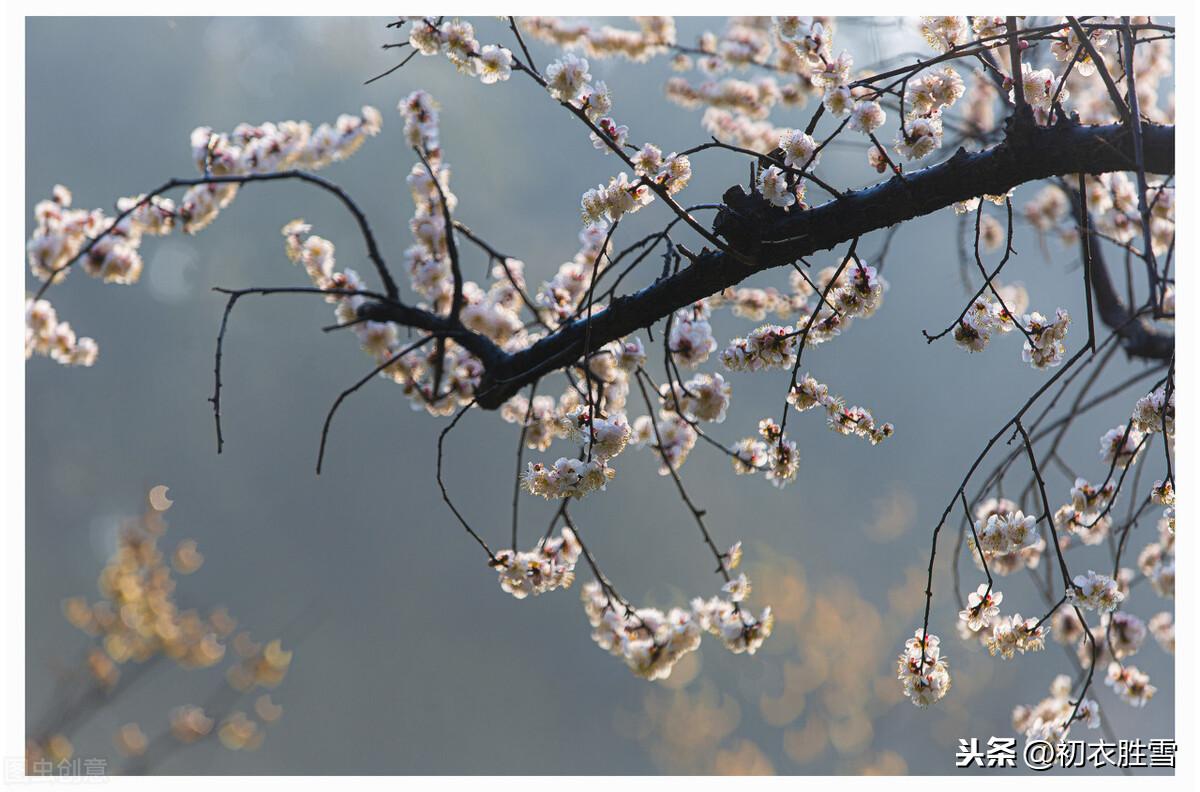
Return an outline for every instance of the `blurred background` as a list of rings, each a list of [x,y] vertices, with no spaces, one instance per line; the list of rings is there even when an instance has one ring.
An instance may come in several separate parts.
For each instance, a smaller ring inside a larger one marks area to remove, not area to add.
[[[942,636],[955,687],[937,707],[920,711],[903,698],[893,668],[903,642],[920,623],[930,533],[970,460],[1047,375],[1021,363],[1019,340],[1002,336],[980,356],[921,336],[946,326],[963,306],[956,218],[949,209],[908,224],[895,235],[884,272],[892,286],[880,313],[805,356],[807,371],[897,428],[879,447],[831,433],[814,413],[793,416],[788,428],[801,449],[800,478],[785,490],[732,474],[728,458],[699,443],[681,472],[722,547],[743,540],[755,606],[773,606],[777,631],[757,656],[734,656],[709,639],[663,683],[645,683],[593,644],[576,589],[518,602],[506,594],[437,495],[433,466],[436,438],[445,421],[414,412],[394,384],[373,382],[347,402],[335,420],[323,475],[313,475],[321,422],[334,397],[371,368],[352,337],[319,331],[333,319],[328,305],[300,297],[246,298],[231,318],[224,361],[224,453],[217,456],[211,408],[213,348],[225,300],[210,288],[308,284],[284,256],[279,227],[300,216],[338,246],[339,263],[369,273],[352,219],[327,195],[296,184],[250,185],[203,234],[146,240],[144,277],[132,287],[108,287],[77,273],[48,294],[63,319],[101,344],[97,366],[71,370],[37,357],[27,365],[27,722],[32,733],[90,641],[63,618],[63,599],[96,596],[97,575],[116,547],[120,520],[139,514],[152,485],[169,485],[168,545],[189,536],[207,560],[196,574],[179,579],[178,602],[205,611],[222,604],[258,640],[277,638],[294,654],[286,679],[271,694],[284,711],[255,751],[231,751],[210,740],[171,754],[149,770],[166,773],[951,773],[959,737],[1012,736],[1010,709],[1042,700],[1054,675],[1071,671],[1061,647],[1003,662],[956,638],[950,567],[958,521],[942,536],[931,630]],[[615,161],[596,152],[577,122],[521,76],[492,87],[458,75],[443,58],[419,58],[385,80],[362,84],[398,60],[380,45],[398,39],[381,19],[31,19],[27,24],[27,210],[60,182],[73,189],[76,207],[101,207],[192,171],[188,138],[196,125],[229,131],[240,121],[328,120],[371,103],[384,111],[384,133],[324,175],[344,186],[366,211],[395,272],[409,239],[408,150],[394,105],[418,86],[441,100],[443,144],[462,220],[498,248],[524,260],[532,284],[547,278],[577,250],[579,194],[617,172]],[[710,557],[686,510],[648,452],[623,454],[610,490],[572,509],[608,576],[636,604],[667,607],[719,592]],[[447,442],[450,491],[471,522],[489,537],[507,537],[517,429],[489,414],[471,413]],[[167,729],[170,708],[203,702],[222,681],[220,668],[182,671],[167,663],[78,724],[71,737],[75,756],[110,757],[110,773],[123,767],[113,733],[132,721],[151,737]],[[665,102],[666,58],[645,64],[593,61],[591,74],[608,82],[632,138],[677,151],[708,139],[698,115]],[[1036,310],[1085,316],[1077,252],[1020,225],[1006,279],[1025,282]],[[1173,659],[1149,640],[1135,661],[1159,689],[1149,707],[1133,710],[1101,684],[1094,689],[1117,737],[1173,737]],[[862,65],[925,49],[910,20],[841,20],[835,42]],[[788,374],[732,375],[734,407],[712,434],[726,443],[752,433],[759,417],[779,414]],[[1127,417],[1139,390],[1087,414],[1061,451],[1082,476],[1103,480],[1097,438]],[[745,158],[725,152],[696,154],[686,203],[710,202],[747,175]],[[877,181],[861,147],[830,147],[821,163],[825,180],[854,188]],[[1045,612],[1027,577],[1000,579],[1005,611]],[[667,211],[657,203],[621,225],[617,247],[661,226]],[[544,529],[551,507],[524,495],[523,546]],[[721,342],[756,326],[723,310],[713,321]],[[492,19],[477,22],[479,40],[513,45],[507,29]],[[1162,607],[1145,586],[1129,604],[1144,619]],[[776,108],[772,123],[802,125],[813,110]],[[678,19],[681,43],[720,21]],[[1149,518],[1131,538],[1131,560],[1155,534]],[[1051,502],[1065,502],[1069,481],[1051,472]],[[885,242],[878,232],[858,245],[869,263]],[[487,261],[468,248],[467,276],[480,279]],[[971,591],[983,578],[963,557],[963,588]],[[1116,383],[1136,367],[1117,359],[1106,374]],[[1067,340],[1072,352],[1087,333],[1078,320]],[[748,285],[786,285],[778,270]],[[1027,184],[1015,193],[1018,204],[1041,188]],[[530,42],[541,66],[553,52]]]

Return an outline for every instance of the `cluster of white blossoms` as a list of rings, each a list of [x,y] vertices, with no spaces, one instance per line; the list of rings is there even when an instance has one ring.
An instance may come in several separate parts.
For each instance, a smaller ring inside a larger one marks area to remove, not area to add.
[[[139,281],[144,265],[139,248],[145,236],[166,236],[178,226],[191,235],[209,225],[237,194],[237,183],[202,183],[189,188],[179,202],[157,195],[122,197],[116,203],[117,215],[110,216],[100,209],[86,210],[72,208],[72,194],[65,186],[55,185],[50,199],[39,202],[34,211],[36,224],[25,247],[31,273],[40,281],[61,280],[77,257],[82,270],[108,284],[128,285]],[[380,132],[382,121],[377,109],[365,105],[360,116],[342,114],[333,124],[323,123],[314,129],[309,122],[290,121],[257,125],[239,124],[231,134],[215,133],[209,127],[196,128],[191,135],[192,159],[205,177],[232,177],[271,173],[293,168],[318,169],[354,154],[366,138]],[[89,365],[96,359],[97,347],[93,339],[76,339],[68,323],[48,324],[45,308],[35,306],[32,311],[27,308],[27,352],[47,355],[62,363]]]
[[[709,320],[711,311],[706,301],[702,300],[686,308],[680,309],[674,314],[668,339],[668,347],[675,363],[688,368],[694,368],[706,361],[717,346]]]
[[[1125,172],[1114,172],[1085,178],[1085,201],[1090,213],[1090,221],[1098,233],[1121,244],[1137,243],[1140,248],[1143,222],[1139,209],[1137,186]],[[1078,246],[1078,231],[1069,198],[1060,187],[1049,184],[1023,206],[1022,213],[1026,220],[1040,232],[1054,232],[1064,245]],[[1149,210],[1149,228],[1152,250],[1157,255],[1165,255],[1170,248],[1175,230],[1174,187],[1162,182],[1148,183],[1145,199]]]
[[[737,113],[749,119],[760,120],[768,116],[775,105],[784,98],[774,78],[761,77],[751,81],[728,79],[717,81],[706,81],[694,87],[685,78],[673,77],[666,84],[666,94],[669,99],[680,106],[691,109],[707,106]]]
[[[827,412],[827,424],[831,430],[843,435],[854,435],[868,439],[873,446],[894,434],[894,427],[890,422],[877,426],[870,411],[858,406],[847,407],[841,397],[829,394],[828,386],[806,374],[788,391],[787,402],[801,412],[820,406]]]
[[[1139,430],[1134,428],[1132,423],[1115,427],[1107,431],[1100,439],[1100,456],[1103,461],[1122,468],[1130,466],[1140,457],[1143,446],[1144,434]]]
[[[1048,185],[1040,190],[1032,199],[1027,200],[1022,208],[1022,213],[1025,219],[1036,229],[1040,231],[1048,231],[1054,229],[1057,224],[1068,216],[1070,208],[1069,199],[1063,190],[1053,185]],[[1089,196],[1089,205],[1093,199]]]
[[[795,362],[798,345],[798,334],[793,327],[773,324],[765,324],[754,330],[745,337],[733,338],[721,354],[722,364],[730,371],[751,372],[774,368],[789,369]]]
[[[1077,478],[1070,492],[1071,501],[1058,509],[1053,517],[1056,528],[1061,532],[1078,537],[1084,545],[1095,545],[1101,543],[1108,535],[1112,522],[1108,507],[1115,494],[1116,486],[1111,480],[1102,487],[1095,487],[1082,478]]]
[[[752,474],[768,466],[769,450],[767,444],[762,440],[752,437],[747,437],[735,443],[731,450],[731,457],[734,470],[738,475],[745,475]]]
[[[1090,77],[1096,72],[1097,66],[1086,48],[1081,48],[1082,42],[1077,35],[1073,27],[1067,24],[1060,29],[1050,45],[1051,52],[1059,63],[1070,63],[1074,60],[1074,69],[1081,77]],[[1096,52],[1101,52],[1110,39],[1111,30],[1103,28],[1092,28],[1088,34],[1088,38]]]
[[[592,638],[606,651],[623,658],[628,667],[638,676],[650,680],[667,678],[681,657],[699,647],[704,631],[717,636],[728,649],[736,654],[754,654],[772,632],[774,619],[769,605],[757,617],[741,606],[741,599],[748,591],[748,583],[728,600],[718,597],[692,599],[689,609],[674,607],[667,614],[655,608],[634,608],[617,599],[607,587],[599,582],[589,582],[581,591],[585,611],[593,629]]]
[[[1064,360],[1066,346],[1062,343],[1066,336],[1070,322],[1070,317],[1066,309],[1058,308],[1053,322],[1037,312],[1023,316],[1022,324],[1029,337],[1025,341],[1022,352],[1022,358],[1036,369],[1043,369],[1058,366]]]
[[[356,152],[367,138],[378,134],[382,127],[382,116],[376,108],[364,105],[360,115],[342,114],[332,123],[323,123],[315,128],[307,121],[268,122],[256,126],[246,123],[239,124],[231,133],[218,133],[207,127],[196,128],[191,134],[192,157],[197,169],[206,176],[242,176],[277,172],[295,168],[317,170],[347,158]],[[210,224],[238,193],[237,183],[210,183],[192,186],[179,201],[177,217],[185,232],[194,233]]]
[[[624,215],[634,213],[654,200],[654,192],[639,178],[631,182],[627,173],[620,173],[607,183],[588,190],[581,196],[581,216],[585,224],[604,227],[610,222],[618,222]]]
[[[997,299],[988,293],[981,294],[974,300],[954,327],[953,336],[956,344],[970,352],[979,352],[986,348],[994,333],[1005,334],[1019,328],[1026,337],[1022,351],[1022,360],[1038,370],[1059,366],[1065,357],[1064,341],[1070,324],[1070,315],[1065,309],[1058,308],[1053,322],[1039,312],[1023,313],[1028,304],[1028,296],[1021,284],[1006,285],[996,285]]]
[[[774,487],[781,488],[794,481],[798,473],[800,458],[797,443],[786,438],[780,425],[771,418],[764,418],[759,421],[758,430],[760,439],[744,438],[731,448],[734,471],[739,475],[751,474],[762,470]]]
[[[444,55],[455,65],[459,72],[472,76],[476,76],[486,85],[509,79],[514,59],[510,50],[494,45],[481,45],[475,37],[473,26],[468,22],[457,19],[438,21],[437,17],[408,17],[412,24],[408,43],[424,56]]]
[[[626,30],[607,25],[595,26],[583,21],[570,21],[555,17],[527,16],[519,19],[521,28],[535,38],[565,49],[581,48],[588,56],[600,59],[619,56],[634,62],[643,62],[656,55],[668,52],[677,39],[673,17],[647,16],[633,17],[639,30]]]
[[[955,70],[949,67],[927,71],[907,81],[902,106],[904,113],[893,147],[896,153],[910,161],[923,159],[942,147],[943,139],[943,113],[966,94],[964,82]],[[938,52],[944,52],[969,38],[966,17],[922,17],[919,27],[931,47]],[[864,107],[861,100],[852,110],[856,121],[855,127],[869,133],[883,124],[886,116],[874,101],[875,107]],[[888,167],[884,154],[875,145],[868,150],[868,162],[880,173]],[[861,116],[867,116],[862,122],[857,119]]]
[[[1070,728],[1067,723],[1074,713],[1076,719],[1092,730],[1100,726],[1100,713],[1098,704],[1093,698],[1080,701],[1077,712],[1071,695],[1072,681],[1068,675],[1057,675],[1050,686],[1050,695],[1031,708],[1020,704],[1012,711],[1012,726],[1015,731],[1023,733],[1028,740],[1045,740],[1056,746],[1066,738]]]
[[[312,233],[312,226],[301,219],[296,219],[285,225],[281,231],[285,239],[285,252],[290,261],[302,266],[315,287],[323,290],[356,291],[361,288],[362,282],[355,271],[348,269],[341,273],[336,270],[335,246],[328,240]],[[342,296],[334,294],[327,298],[335,303]]]
[[[797,58],[811,71],[809,79],[813,86],[822,91],[824,109],[837,119],[849,116],[848,125],[851,130],[870,136],[886,122],[886,115],[878,100],[880,95],[875,89],[850,83],[850,71],[854,61],[849,53],[843,51],[837,58],[832,57],[831,39],[823,23],[806,17],[776,17],[776,23],[780,39],[791,45]]]
[[[530,462],[522,479],[523,486],[531,493],[549,499],[580,498],[591,492],[604,489],[616,472],[607,464],[624,450],[630,439],[632,431],[623,414],[616,413],[606,417],[595,415],[591,407],[580,405],[559,419],[560,429],[550,435],[566,437],[581,442],[586,450],[585,458],[559,458],[552,466],[537,462]]]
[[[931,48],[940,53],[944,53],[969,41],[971,28],[966,17],[962,16],[921,16],[919,22],[918,29]]]
[[[614,413],[624,411],[628,397],[630,376],[647,360],[640,339],[636,338],[629,339],[619,339],[606,344],[588,358],[587,365],[588,377],[598,390],[599,400],[607,412]],[[577,367],[583,377],[583,366]],[[578,389],[571,387],[572,391],[579,393]]]
[[[755,121],[745,116],[717,108],[708,108],[701,117],[701,125],[706,132],[720,142],[737,146],[765,154],[769,153],[776,147],[780,137],[786,130],[781,129],[766,121]]]
[[[652,143],[644,143],[629,160],[634,164],[635,178],[624,172],[583,193],[580,200],[582,221],[589,226],[605,227],[651,203],[655,196],[652,186],[665,190],[668,195],[674,195],[687,186],[692,174],[690,159],[674,152],[664,156],[661,149]],[[582,110],[598,131],[590,132],[590,138],[594,147],[606,155],[614,151],[623,152],[628,145],[629,129],[606,115],[612,108],[611,93],[603,82],[591,84],[587,61],[568,53],[547,66],[546,77],[550,92],[560,101]]]
[[[953,68],[945,67],[939,70],[926,71],[917,78],[909,82],[904,98],[911,117],[931,117],[940,114],[943,110],[952,106],[965,94],[965,85],[960,75]]]
[[[992,656],[999,655],[1004,659],[1011,659],[1018,653],[1041,651],[1045,645],[1045,638],[1049,632],[1049,628],[1039,623],[1037,618],[1023,618],[1018,612],[1008,616],[999,617],[992,626],[992,632],[981,636],[984,645]]]
[[[1168,399],[1165,385],[1138,399],[1132,417],[1136,429],[1148,434],[1165,431],[1167,438],[1173,439],[1175,432],[1175,394],[1173,388]]]
[[[784,319],[791,317],[797,307],[803,307],[807,301],[807,294],[794,293],[786,295],[773,287],[760,288],[754,287],[731,287],[706,299],[706,303],[711,307],[728,306],[734,316],[760,322],[770,314],[774,314]]]
[[[636,173],[644,179],[660,186],[671,196],[686,187],[691,177],[691,166],[689,158],[672,152],[664,157],[660,148],[650,143],[646,143],[631,158],[634,164]],[[609,151],[606,145],[605,152]]]
[[[593,416],[588,406],[580,406],[563,418],[566,437],[581,442],[592,456],[605,460],[612,460],[624,450],[630,438],[631,429],[624,415],[618,413],[607,417]]]
[[[1038,538],[1035,517],[1026,515],[1018,509],[998,510],[993,512],[984,519],[976,519],[974,533],[978,535],[979,549],[989,561],[994,557],[1019,553],[1034,543]]]
[[[718,637],[728,650],[736,654],[755,654],[773,630],[774,618],[771,607],[767,606],[756,616],[740,604],[739,597],[748,592],[748,585],[741,587],[741,594],[731,594],[730,600],[714,597],[707,600],[696,598],[691,601],[692,612],[702,629]]]
[[[803,180],[796,181],[794,187],[789,181],[789,175],[776,166],[772,165],[759,171],[756,186],[758,190],[771,205],[783,208],[787,208],[798,203],[802,208],[806,190]]]
[[[963,316],[954,326],[953,337],[956,344],[970,352],[979,352],[986,348],[990,342],[993,332],[1004,334],[1014,329],[1016,325],[1015,313],[1021,310],[1015,307],[1009,308],[1010,300],[1001,292],[1002,304],[987,293],[982,294],[973,301]]]
[[[792,366],[801,340],[807,346],[816,346],[833,338],[849,327],[855,317],[869,318],[880,308],[888,283],[874,267],[857,260],[853,266],[823,268],[814,281],[800,271],[794,271],[791,277],[792,294],[786,301],[777,295],[769,303],[770,295],[764,291],[762,295],[749,293],[748,297],[758,297],[782,316],[799,315],[799,328],[769,324],[761,326],[746,337],[733,338],[722,354],[722,363],[731,371],[757,371],[769,368],[786,368]],[[815,308],[809,308],[809,299],[816,294],[818,302]],[[753,318],[760,318],[757,311],[745,312]],[[744,289],[731,295],[736,298]]]
[[[1147,627],[1144,621],[1132,613],[1120,609],[1101,616],[1101,625],[1105,630],[1113,656],[1119,660],[1137,653],[1140,649],[1147,635]]]
[[[592,76],[589,71],[589,61],[567,52],[559,59],[548,64],[545,70],[547,89],[554,98],[563,103],[569,103],[581,100],[589,87]]]
[[[1144,707],[1158,690],[1150,682],[1149,676],[1132,665],[1124,665],[1114,661],[1109,664],[1105,680],[1105,684],[1112,688],[1117,695],[1124,701],[1134,707]]]
[[[564,527],[558,537],[548,537],[541,539],[533,550],[519,552],[509,549],[499,550],[488,564],[497,570],[501,589],[519,599],[523,599],[531,594],[536,596],[559,588],[569,588],[574,580],[574,568],[581,552],[581,545],[570,528]]]
[[[1035,531],[1030,530],[1028,534],[1027,542],[1018,548],[1006,552],[984,549],[984,556],[987,560],[989,570],[994,574],[1004,576],[1021,569],[1032,569],[1037,567],[1045,548],[1045,540]],[[1016,503],[1008,499],[989,498],[979,505],[975,512],[977,532],[996,517],[998,526],[1002,523],[1006,525],[1017,519],[1016,515],[1020,513]],[[983,563],[972,531],[967,528],[965,538],[966,551],[970,556],[978,569],[983,570]],[[1019,518],[1022,522],[1032,519],[1023,515]]]
[[[1067,590],[1067,600],[1088,609],[1107,613],[1115,610],[1125,597],[1116,580],[1111,577],[1089,570],[1087,574],[1074,576],[1073,587]]]
[[[1147,624],[1148,629],[1162,650],[1170,654],[1175,654],[1175,627],[1172,613],[1168,611],[1162,611],[1151,617]]]
[[[671,385],[663,384],[660,388],[660,399],[664,408],[680,412],[689,420],[722,423],[725,419],[727,409],[730,403],[732,389],[720,373],[701,373],[682,383],[673,381]]]
[[[966,608],[960,611],[959,618],[963,625],[972,632],[976,633],[988,626],[999,617],[999,605],[1003,600],[1003,594],[997,590],[993,590],[989,584],[985,583],[979,585],[976,591],[969,594]]]
[[[650,680],[666,679],[680,658],[699,647],[702,636],[701,627],[689,611],[676,607],[666,614],[653,608],[627,609],[622,603],[616,602],[599,582],[590,582],[583,586],[581,593],[586,614],[593,629],[592,638],[602,648],[614,655],[621,656],[629,668],[640,677]]]
[[[547,395],[537,395],[531,400],[523,394],[514,395],[500,407],[501,418],[509,423],[518,424],[525,428],[525,447],[533,450],[546,451],[554,440],[567,437],[568,431],[567,417],[581,405],[582,399],[578,391],[569,388],[557,399]]]
[[[1022,72],[1020,82],[1025,102],[1035,111],[1035,117],[1043,120],[1049,118],[1059,79],[1050,68],[1035,69],[1027,62],[1022,62]],[[1069,99],[1069,90],[1064,86],[1058,94],[1057,101],[1061,103]],[[1011,99],[1016,88],[1009,93]]]
[[[925,707],[942,699],[951,688],[951,679],[945,658],[941,655],[939,638],[918,628],[913,637],[907,640],[904,651],[899,655],[897,666],[897,677],[902,683],[904,693],[916,706]]]
[[[820,153],[818,144],[812,136],[800,130],[786,129],[780,132],[779,137],[778,148],[782,151],[785,165],[791,168],[802,169],[812,169],[818,164]]]
[[[686,460],[698,438],[698,431],[688,420],[678,414],[672,406],[659,411],[659,417],[656,421],[651,415],[640,416],[633,422],[633,440],[640,447],[650,447],[658,456],[660,464],[658,470],[659,475],[668,476],[672,470],[678,470]]]
[[[60,364],[90,366],[95,362],[98,352],[96,341],[88,337],[77,338],[69,322],[60,322],[55,309],[48,300],[27,298],[25,304],[25,355],[27,359],[36,354],[48,357]]]
[[[1175,535],[1172,517],[1164,515],[1158,523],[1158,540],[1147,544],[1140,553],[1137,560],[1138,568],[1147,579],[1156,593],[1162,598],[1173,599],[1175,592]]]
[[[55,185],[51,199],[40,201],[33,210],[36,224],[26,246],[27,258],[32,274],[44,282],[59,274],[65,274],[67,264],[83,254],[79,262],[86,273],[107,283],[126,285],[136,282],[142,273],[143,263],[139,250],[143,235],[159,236],[169,233],[174,226],[177,211],[172,200],[158,197],[148,198],[141,196],[118,199],[118,217],[109,217],[101,210],[71,209],[72,194],[65,186]]]
[[[672,78],[667,85],[667,99],[687,108],[706,107],[702,123],[719,140],[766,153],[773,148],[779,132],[763,120],[776,105],[801,107],[810,95],[822,93],[813,77],[820,64],[819,57],[810,60],[798,54],[795,41],[784,38],[781,29],[793,36],[800,35],[796,26],[782,28],[768,17],[735,17],[730,19],[722,33],[705,32],[700,36],[695,48],[699,53],[696,59],[681,52],[672,59],[672,68],[682,73],[696,67],[709,78],[732,68],[744,68],[751,65],[772,66],[770,75],[749,80],[727,79],[719,81],[708,78],[695,87],[683,78]],[[825,28],[818,22],[819,35],[824,36]]]
[[[529,492],[547,499],[580,498],[592,492],[605,490],[607,484],[615,475],[615,471],[607,465],[606,460],[598,458],[590,460],[563,457],[558,459],[552,466],[539,462],[530,462],[522,479],[522,485]]]
[[[1164,506],[1163,521],[1170,535],[1174,537],[1175,529],[1175,488],[1173,482],[1169,479],[1164,481],[1157,479],[1151,489],[1150,499],[1154,504]]]
[[[1112,499],[1115,493],[1115,485],[1111,480],[1099,488],[1092,485],[1085,479],[1077,477],[1070,491],[1071,505],[1078,513],[1094,513],[1104,508]]]

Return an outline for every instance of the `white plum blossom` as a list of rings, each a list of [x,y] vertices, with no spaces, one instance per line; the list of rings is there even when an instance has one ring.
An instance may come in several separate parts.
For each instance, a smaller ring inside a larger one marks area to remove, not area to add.
[[[1028,337],[1024,344],[1022,355],[1023,360],[1036,369],[1055,367],[1061,363],[1065,354],[1065,345],[1061,342],[1065,339],[1070,321],[1069,313],[1060,307],[1056,312],[1056,318],[1052,323],[1039,313],[1026,314],[1021,320]]]
[[[1122,425],[1109,430],[1100,438],[1100,456],[1103,461],[1123,468],[1129,466],[1135,462],[1141,453],[1143,433],[1129,425]]]
[[[1078,575],[1073,578],[1074,588],[1068,590],[1068,599],[1087,609],[1103,612],[1111,612],[1125,599],[1125,595],[1120,591],[1117,583],[1113,578],[1089,570],[1086,575]]]
[[[998,655],[1004,659],[1011,659],[1018,653],[1035,652],[1043,649],[1049,629],[1043,625],[1035,618],[1023,618],[1018,612],[1009,616],[1001,617],[994,622],[991,633],[985,636],[984,644],[992,656]]]
[[[964,622],[972,632],[977,632],[983,628],[989,626],[999,615],[999,605],[1003,599],[1003,593],[994,590],[986,583],[980,585],[976,591],[968,595],[967,607],[958,613],[960,620]]]
[[[737,442],[732,449],[733,455],[732,462],[735,472],[739,475],[751,474],[766,467],[768,460],[768,448],[766,443],[756,438],[748,437]]]
[[[1173,614],[1168,611],[1162,611],[1151,617],[1147,624],[1149,631],[1163,651],[1174,655],[1175,647],[1175,628]]]
[[[791,191],[788,186],[786,174],[777,167],[773,165],[760,171],[757,186],[762,195],[771,205],[786,208],[796,203],[796,197]]]
[[[935,116],[930,118],[916,118],[909,121],[905,121],[895,143],[895,151],[910,161],[924,158],[942,146],[943,130],[941,118]]]
[[[707,360],[710,355],[716,348],[716,343],[709,320],[709,309],[701,302],[693,307],[681,309],[675,313],[668,340],[671,355],[677,364],[693,369]]]
[[[797,444],[793,441],[781,438],[777,441],[769,444],[767,455],[767,468],[764,477],[776,487],[781,488],[795,480],[798,472],[800,459]]]
[[[913,638],[908,639],[897,663],[897,677],[902,683],[904,693],[917,707],[926,707],[941,700],[952,686],[946,660],[940,653],[940,638],[921,629],[916,629]]]
[[[545,73],[548,89],[552,96],[562,102],[570,102],[579,98],[581,92],[591,79],[591,75],[588,71],[589,65],[587,60],[568,52],[559,59],[552,62],[546,66]]]
[[[996,512],[984,519],[976,520],[975,531],[979,538],[979,546],[985,557],[1009,554],[1021,551],[1037,539],[1036,520],[1033,516],[1027,516],[1019,510],[1008,512]]]
[[[1151,434],[1164,431],[1164,426],[1168,438],[1173,438],[1174,434],[1175,402],[1175,394],[1172,388],[1169,401],[1165,384],[1139,399],[1135,406],[1133,417],[1134,427],[1144,433]]]
[[[722,591],[729,595],[730,600],[734,602],[742,602],[751,592],[751,585],[746,575],[744,573],[731,580],[722,587]]]
[[[672,469],[678,470],[686,460],[695,445],[698,435],[696,429],[686,420],[671,410],[662,410],[657,421],[647,414],[636,419],[632,427],[634,442],[640,445],[651,445],[659,458],[660,464],[658,471],[661,476],[669,475]]]
[[[778,144],[784,155],[784,164],[791,168],[802,169],[815,167],[819,159],[818,145],[812,136],[798,130],[787,129],[780,134]]]
[[[86,367],[94,364],[98,354],[98,344],[90,337],[78,337],[68,322],[60,322],[55,309],[48,300],[27,298],[25,305],[25,355],[27,359],[34,354],[45,356],[61,364]]]
[[[1146,705],[1158,689],[1150,683],[1148,675],[1140,671],[1136,666],[1124,665],[1114,661],[1108,667],[1105,682],[1124,701],[1134,707],[1142,707]]]
[[[827,417],[827,424],[831,430],[843,435],[855,435],[869,440],[873,446],[894,434],[893,424],[885,423],[877,426],[871,412],[859,406],[847,407],[840,397],[830,395],[828,387],[814,379],[808,374],[804,374],[788,392],[787,402],[801,412],[820,406],[825,410]]]
[[[480,53],[478,71],[481,82],[485,84],[491,84],[510,79],[513,61],[511,52],[506,48],[493,45],[485,45]]]
[[[877,101],[858,101],[851,111],[851,118],[848,125],[850,129],[867,134],[872,133],[886,122],[887,115]]]
[[[769,606],[757,618],[736,602],[715,597],[708,600],[694,598],[687,609],[675,607],[667,613],[651,608],[635,608],[617,597],[610,587],[598,581],[584,585],[581,593],[586,614],[593,629],[592,639],[610,654],[622,657],[628,667],[638,676],[650,680],[667,678],[681,657],[699,647],[704,632],[713,633],[731,652],[754,654],[771,633],[774,619]],[[747,585],[742,594],[750,593]]]
[[[730,401],[732,389],[720,373],[706,374],[701,373],[682,384],[675,383],[673,388],[665,384],[661,388],[660,398],[665,409],[680,409],[685,416],[693,420],[717,423],[724,422]]]
[[[523,599],[531,594],[536,596],[556,589],[569,587],[574,579],[574,569],[582,548],[570,528],[564,527],[559,537],[543,538],[532,551],[522,552],[506,549],[497,552],[489,564],[498,571],[501,588],[518,599]]]
[[[631,181],[627,173],[621,173],[609,180],[608,185],[601,185],[585,192],[581,198],[581,215],[585,224],[592,225],[602,225],[620,220],[624,215],[635,212],[652,201],[654,197],[653,192],[639,179]]]
[[[722,362],[730,371],[756,371],[769,368],[788,368],[793,365],[798,344],[795,329],[789,326],[768,324],[759,327],[745,338],[734,338],[722,353]]]
[[[618,125],[610,117],[602,117],[596,123],[604,137],[598,136],[595,132],[589,134],[594,148],[606,155],[610,154],[614,146],[620,149],[624,148],[628,140],[629,128],[624,125]]]
[[[590,461],[571,458],[560,458],[551,466],[533,462],[528,463],[527,470],[522,480],[522,484],[530,493],[549,499],[580,498],[592,492],[604,490],[609,482],[615,475],[615,471],[607,465],[605,460],[597,458]]]
[[[920,20],[919,29],[931,48],[940,53],[944,53],[955,47],[965,43],[969,38],[967,16],[922,16]]]

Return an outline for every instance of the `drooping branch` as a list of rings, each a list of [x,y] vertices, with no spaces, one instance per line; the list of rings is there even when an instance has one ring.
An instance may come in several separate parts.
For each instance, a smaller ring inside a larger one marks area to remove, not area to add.
[[[1080,229],[1080,243],[1085,264],[1090,275],[1091,288],[1100,317],[1104,324],[1118,332],[1123,346],[1129,355],[1158,360],[1169,360],[1174,352],[1174,335],[1157,330],[1147,318],[1134,319],[1134,307],[1125,305],[1110,275],[1090,217],[1081,212],[1081,199],[1078,192],[1072,188],[1069,192],[1074,216],[1086,218]],[[1158,305],[1154,293],[1150,298]]]

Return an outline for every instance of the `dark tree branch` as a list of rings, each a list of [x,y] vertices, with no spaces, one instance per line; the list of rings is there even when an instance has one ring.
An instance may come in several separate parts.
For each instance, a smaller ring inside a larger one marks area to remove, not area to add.
[[[1049,128],[1017,124],[1003,143],[979,153],[969,153],[962,149],[945,162],[860,190],[804,212],[787,213],[764,206],[737,186],[725,193],[725,209],[719,212],[713,229],[753,262],[748,265],[730,254],[704,249],[692,265],[633,294],[615,297],[590,323],[591,343],[597,347],[644,327],[693,302],[731,287],[757,272],[787,264],[816,251],[828,249],[869,232],[922,216],[982,194],[1004,194],[1017,185],[1058,175],[1109,172],[1133,168],[1134,153],[1128,127],[1123,125],[1087,126],[1063,122]],[[524,350],[506,355],[484,338],[472,343],[491,348],[479,401],[481,408],[493,409],[545,371],[566,365],[581,354],[586,322],[576,320]],[[1120,305],[1093,248],[1093,280],[1102,319],[1111,327],[1124,327],[1125,348],[1132,354],[1155,359],[1168,359],[1174,339],[1154,334],[1147,326],[1127,323],[1130,313]],[[1174,127],[1145,124],[1143,150],[1147,172],[1165,173],[1174,171]],[[404,322],[396,309],[384,305],[365,308],[378,318]]]

